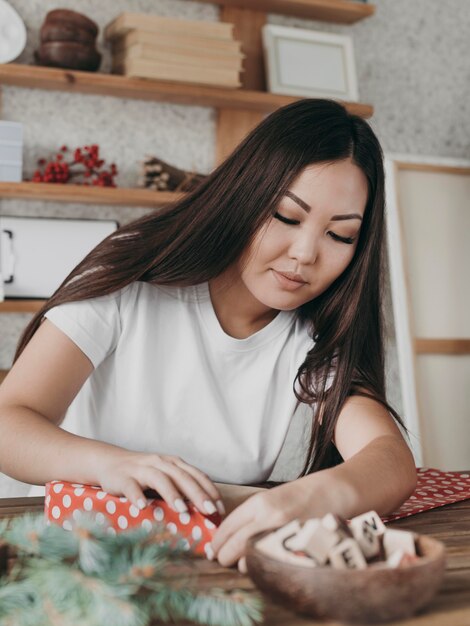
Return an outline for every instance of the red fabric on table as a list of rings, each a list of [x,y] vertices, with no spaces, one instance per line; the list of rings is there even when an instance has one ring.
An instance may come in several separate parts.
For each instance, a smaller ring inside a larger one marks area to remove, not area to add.
[[[175,511],[161,498],[148,499],[149,505],[141,511],[127,499],[129,498],[113,496],[103,491],[99,487],[61,481],[52,481],[46,484],[45,515],[49,521],[61,525],[68,530],[72,527],[69,518],[77,511],[95,513],[98,521],[102,520],[108,523],[111,532],[123,530],[142,526],[150,529],[152,524],[158,523],[163,524],[174,534],[178,533],[187,540],[186,548],[193,547],[194,554],[211,558],[213,554],[210,544],[215,530],[221,522],[221,516],[217,513],[210,515],[205,515],[199,512],[191,502],[186,502],[189,511],[185,513],[179,513]],[[192,545],[197,541],[197,545]]]
[[[435,468],[417,468],[418,481],[417,486],[414,492],[406,502],[396,511],[386,517],[382,517],[383,522],[388,522],[419,513],[455,502],[470,499],[470,473],[454,471],[444,472]]]

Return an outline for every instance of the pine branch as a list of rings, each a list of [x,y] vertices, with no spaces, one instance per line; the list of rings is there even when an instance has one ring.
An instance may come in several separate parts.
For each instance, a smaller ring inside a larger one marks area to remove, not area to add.
[[[253,622],[261,622],[263,605],[261,599],[242,591],[237,590],[227,594],[223,589],[215,589],[205,594],[200,594],[194,597],[188,608],[186,617],[192,621],[210,626],[218,626],[222,624],[225,626],[251,626]]]
[[[92,514],[86,513],[72,523],[72,531],[66,530],[54,524],[48,525],[42,516],[27,514],[0,525],[0,538],[16,549],[18,558],[10,573],[2,579],[0,590],[0,626],[101,626],[106,623],[115,626],[147,626],[154,618],[167,622],[184,619],[209,626],[250,626],[262,620],[262,600],[258,595],[241,591],[230,592],[220,589],[198,591],[194,575],[195,565],[185,546],[186,540],[170,533],[163,525],[155,526],[149,531],[142,529],[124,531],[113,536],[106,533],[106,528],[96,522]]]

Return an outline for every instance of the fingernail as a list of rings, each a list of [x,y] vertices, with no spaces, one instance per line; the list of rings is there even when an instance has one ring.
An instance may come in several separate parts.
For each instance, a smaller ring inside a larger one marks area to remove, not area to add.
[[[205,547],[205,548],[207,559],[211,561],[214,560],[215,556],[214,552],[210,543],[207,543]]]
[[[225,515],[225,508],[223,503],[220,499],[216,501],[217,511],[218,509],[219,514],[224,515]]]
[[[186,512],[189,510],[188,509],[186,505],[182,499],[178,498],[179,499],[175,499],[174,504],[175,509],[179,512]]]
[[[205,500],[204,502],[204,506],[205,510],[207,513],[212,514],[216,512],[217,510],[215,505],[212,501],[208,500]]]
[[[144,499],[140,498],[137,502],[137,504],[138,508],[142,510],[143,509],[147,507],[146,503]]]

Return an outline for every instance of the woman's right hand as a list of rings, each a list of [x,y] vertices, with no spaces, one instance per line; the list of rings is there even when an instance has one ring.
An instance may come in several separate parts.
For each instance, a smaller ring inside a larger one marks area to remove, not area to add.
[[[195,467],[188,464],[177,456],[135,452],[123,450],[102,459],[99,465],[97,479],[103,490],[113,495],[126,497],[140,509],[146,508],[147,502],[144,493],[144,489],[150,488],[156,491],[175,511],[184,512],[188,509],[183,499],[188,498],[202,514],[211,514],[218,511],[221,515],[225,514],[222,498],[218,489],[206,474]]]

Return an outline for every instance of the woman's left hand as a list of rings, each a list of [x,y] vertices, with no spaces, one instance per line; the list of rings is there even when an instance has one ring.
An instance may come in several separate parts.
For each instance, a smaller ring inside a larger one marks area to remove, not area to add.
[[[303,519],[310,517],[311,495],[302,480],[297,480],[254,494],[230,513],[216,530],[211,543],[215,557],[222,566],[227,567],[238,562],[238,568],[242,573],[246,573],[246,567],[244,558],[246,545],[248,538],[261,531],[282,526],[296,518]]]

